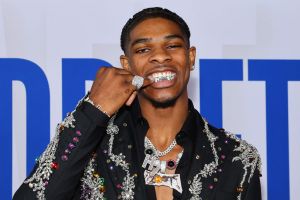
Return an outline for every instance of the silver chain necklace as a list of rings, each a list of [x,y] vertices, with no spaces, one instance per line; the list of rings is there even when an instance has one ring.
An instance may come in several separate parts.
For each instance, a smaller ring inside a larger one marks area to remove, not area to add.
[[[147,136],[145,138],[145,142],[147,145],[148,146],[153,149],[156,155],[156,156],[160,157],[164,156],[169,153],[169,152],[173,150],[173,149],[177,144],[176,140],[175,138],[169,146],[168,146],[166,150],[162,151],[162,152],[157,149],[156,148]]]
[[[168,174],[166,173],[166,169],[172,170],[176,169],[178,163],[183,153],[183,151],[178,154],[176,160],[172,159],[171,159],[167,161],[163,161],[159,160],[159,158],[169,153],[175,147],[177,143],[175,139],[172,142],[167,148],[167,149],[162,152],[156,149],[152,142],[148,139],[150,138],[145,137],[145,158],[142,166],[145,170],[144,172],[145,184],[147,185],[162,186],[166,186],[176,190],[180,193],[182,193],[182,187],[180,178],[180,174]]]

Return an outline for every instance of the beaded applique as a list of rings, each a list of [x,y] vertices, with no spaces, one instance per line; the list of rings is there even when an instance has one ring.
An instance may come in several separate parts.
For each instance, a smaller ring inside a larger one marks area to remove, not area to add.
[[[55,167],[53,169],[53,165],[55,165],[53,161],[54,161],[56,157],[55,155],[59,141],[59,135],[61,131],[65,128],[74,128],[75,126],[76,121],[73,115],[76,109],[75,110],[68,114],[68,115],[56,128],[56,132],[54,137],[47,147],[46,149],[38,159],[37,162],[38,167],[37,168],[31,177],[25,180],[24,183],[29,185],[29,186],[33,191],[37,193],[36,196],[38,200],[45,200],[45,190],[51,175],[54,171]],[[81,99],[78,103],[76,107],[77,108],[82,103],[83,99]]]
[[[212,150],[214,158],[214,159],[215,160],[208,164],[205,164],[202,170],[194,176],[193,180],[189,188],[189,190],[192,195],[191,199],[189,200],[202,200],[202,197],[201,199],[200,195],[202,191],[202,184],[201,180],[202,178],[206,178],[216,172],[219,161],[219,157],[218,157],[214,142],[217,140],[217,137],[209,130],[207,121],[203,118],[202,119],[204,123],[204,129],[203,131],[205,132],[210,143],[210,146]]]
[[[104,178],[101,178],[98,173],[95,172],[96,161],[95,160],[96,155],[93,155],[93,156],[85,169],[84,174],[81,180],[82,184],[81,185],[81,189],[82,193],[80,197],[80,199],[87,200],[85,199],[96,200],[105,200],[104,195],[105,188],[104,185]]]
[[[259,171],[260,174],[261,172],[261,159],[257,150],[255,147],[249,144],[244,140],[242,140],[234,135],[234,134],[226,132],[227,137],[228,137],[240,143],[241,144],[232,151],[239,152],[240,154],[232,159],[232,162],[241,161],[243,165],[243,168],[244,172],[243,177],[239,185],[238,190],[239,194],[237,199],[240,200],[243,190],[243,186],[246,179],[246,176],[249,174],[247,182],[250,183],[251,178],[252,178],[256,168],[256,166]]]
[[[50,178],[50,176],[53,172],[53,169],[50,167],[54,159],[55,161],[55,154],[59,140],[59,133],[60,125],[58,125],[56,129],[56,134],[53,139],[47,147],[46,149],[37,161],[38,165],[37,169],[31,177],[24,181],[24,183],[29,184],[29,186],[34,192],[38,192],[36,196],[38,200],[45,200],[45,189],[47,185]]]
[[[118,155],[113,154],[112,149],[113,149],[114,137],[116,135],[119,133],[119,129],[117,125],[114,124],[114,120],[116,116],[115,114],[110,120],[107,127],[107,134],[110,135],[108,153],[108,155],[113,162],[114,162],[116,166],[120,166],[126,173],[126,175],[122,183],[122,187],[121,188],[122,190],[121,195],[121,199],[126,200],[130,200],[134,199],[134,191],[133,191],[135,187],[134,181],[135,175],[131,176],[130,175],[129,169],[129,165],[130,164],[125,161],[125,157],[126,156],[121,153]]]
[[[244,172],[243,177],[237,189],[239,193],[236,200],[241,200],[243,190],[243,186],[247,176],[249,174],[247,182],[249,183],[255,171],[256,167],[258,168],[259,172],[261,172],[261,160],[258,152],[256,148],[249,144],[245,141],[240,139],[233,134],[226,132],[226,136],[230,138],[239,143],[239,146],[235,147],[236,148],[232,151],[239,152],[239,155],[234,157],[231,162],[241,161],[243,165]],[[214,142],[217,140],[217,137],[209,130],[207,121],[203,118],[204,124],[204,130],[203,130],[206,134],[210,143],[210,146],[212,150],[214,159],[215,160],[208,164],[205,164],[203,169],[199,173],[195,175],[191,184],[189,190],[192,195],[191,200],[203,200],[200,196],[203,187],[202,185],[201,178],[206,178],[214,173],[216,173],[219,162],[219,157],[218,157]]]
[[[62,121],[60,125],[63,127],[68,128],[75,128],[74,124],[76,120],[75,119],[73,115],[74,111],[72,112],[67,114],[66,118]]]

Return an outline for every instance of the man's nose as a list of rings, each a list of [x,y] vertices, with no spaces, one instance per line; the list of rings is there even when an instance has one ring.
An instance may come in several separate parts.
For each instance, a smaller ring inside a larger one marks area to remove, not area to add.
[[[150,62],[163,63],[167,62],[171,60],[171,56],[169,52],[168,53],[167,49],[162,48],[159,48],[155,49],[152,53],[152,54],[150,58]]]

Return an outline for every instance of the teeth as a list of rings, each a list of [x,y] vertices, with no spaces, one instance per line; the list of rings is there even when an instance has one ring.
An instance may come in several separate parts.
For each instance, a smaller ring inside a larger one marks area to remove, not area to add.
[[[150,79],[151,79],[155,82],[157,82],[165,80],[172,80],[174,79],[176,74],[171,72],[157,72],[159,73],[155,73],[151,75]]]

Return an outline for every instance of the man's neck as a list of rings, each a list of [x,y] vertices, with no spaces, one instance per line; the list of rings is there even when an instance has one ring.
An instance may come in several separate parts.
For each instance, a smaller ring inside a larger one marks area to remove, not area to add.
[[[155,144],[159,147],[163,147],[170,144],[182,127],[185,121],[188,114],[188,98],[186,93],[177,99],[174,105],[164,108],[158,108],[153,105],[150,101],[145,99],[142,97],[138,98],[141,106],[141,109],[143,116],[147,121],[149,125],[149,129],[147,133],[147,137]]]

